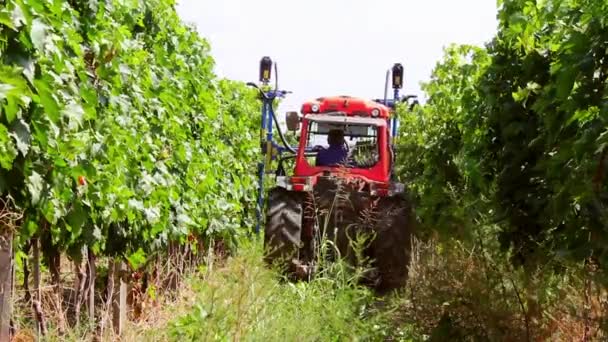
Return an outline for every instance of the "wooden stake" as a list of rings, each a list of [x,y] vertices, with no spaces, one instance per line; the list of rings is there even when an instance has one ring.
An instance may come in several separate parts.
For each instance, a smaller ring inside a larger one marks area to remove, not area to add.
[[[34,308],[36,316],[38,322],[37,326],[37,330],[38,340],[40,340],[40,335],[44,336],[46,333],[46,327],[43,313],[41,304],[42,300],[41,295],[41,290],[40,257],[40,251],[39,240],[36,238],[32,239],[33,251],[33,274],[35,294],[34,295]]]
[[[30,290],[29,281],[31,270],[30,271],[29,254],[31,249],[32,241],[31,239],[26,245],[23,251],[25,255],[22,259],[23,269],[23,283],[24,297],[25,301],[29,303],[31,301],[32,297]]]
[[[95,256],[92,250],[89,248],[87,252],[87,259],[88,257],[87,267],[88,291],[87,289],[88,297],[88,313],[90,322],[94,323],[96,321],[95,316],[95,289],[96,273]]]
[[[11,341],[11,330],[12,300],[12,278],[13,264],[12,241],[12,233],[8,233],[3,236],[0,236],[0,341]]]
[[[57,328],[60,335],[64,335],[66,331],[66,325],[64,313],[63,308],[63,291],[61,279],[61,263],[60,254],[58,250],[54,247],[50,252],[49,259],[50,263],[49,268],[51,275],[51,279],[54,290],[54,299],[58,316]]]
[[[108,323],[109,317],[111,314],[114,295],[114,281],[115,277],[114,275],[115,271],[114,260],[110,259],[108,262],[108,270],[106,282],[106,293],[105,302],[104,302],[100,320],[97,326],[97,330],[96,334],[99,339],[104,336],[106,327]]]
[[[124,262],[113,262],[114,270],[114,275],[115,279],[114,284],[115,288],[114,293],[112,309],[113,328],[116,335],[121,336],[125,328],[127,307],[127,284],[125,280],[125,273],[127,269]]]
[[[80,323],[80,318],[81,306],[87,289],[85,288],[86,278],[86,273],[83,269],[82,259],[78,262],[74,262],[74,265],[76,274],[74,286],[75,296],[75,306],[74,310],[75,314],[75,324],[77,327]]]

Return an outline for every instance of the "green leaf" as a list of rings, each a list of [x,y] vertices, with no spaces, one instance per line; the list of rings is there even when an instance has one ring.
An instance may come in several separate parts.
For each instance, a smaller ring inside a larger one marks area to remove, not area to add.
[[[5,26],[13,30],[15,30],[15,26],[14,25],[11,17],[10,14],[3,9],[4,10],[0,10],[0,24]]]
[[[55,96],[52,91],[52,89],[49,85],[47,80],[38,79],[34,81],[34,83],[36,88],[39,96],[39,100],[43,107],[46,113],[52,121],[57,123],[60,118],[60,109],[57,103]]]
[[[525,88],[519,88],[517,92],[513,92],[512,95],[513,99],[517,102],[524,102],[528,97],[530,92],[529,89]]]
[[[30,38],[32,43],[36,49],[40,52],[44,52],[44,46],[46,41],[49,28],[40,18],[37,18],[32,21],[30,32]]]
[[[25,158],[29,150],[31,137],[30,128],[28,124],[22,119],[21,119],[13,123],[11,136],[15,139],[17,148]]]
[[[14,31],[15,31],[25,23],[25,18],[19,4],[13,4],[14,8],[13,8],[12,12],[8,12],[9,8],[4,8],[0,10],[0,24],[4,25]]]
[[[33,59],[29,58],[19,58],[19,63],[23,69],[23,74],[29,82],[33,83],[36,67],[35,62]]]
[[[578,121],[583,122],[597,118],[600,114],[599,109],[600,108],[594,107],[583,110],[577,110],[569,119],[566,123],[566,126],[569,125],[575,121]]]
[[[26,24],[26,20],[25,16],[21,7],[21,4],[17,3],[11,14],[13,26],[14,30],[15,29],[19,28],[25,24]]]
[[[94,238],[98,241],[102,240],[103,238],[103,233],[99,227],[97,226],[95,226],[92,234]]]
[[[27,178],[26,185],[29,191],[31,200],[31,204],[35,206],[40,202],[43,190],[44,190],[44,181],[40,175],[36,171],[32,171],[32,174]]]
[[[6,99],[11,92],[11,91],[15,89],[15,86],[8,84],[0,83],[0,100],[2,100]]]
[[[145,264],[147,260],[146,257],[147,257],[145,252],[144,252],[142,248],[139,248],[136,252],[128,256],[127,259],[132,269],[138,269]]]
[[[556,90],[557,88],[556,94],[558,98],[564,100],[569,96],[571,92],[576,78],[577,72],[574,68],[567,67],[560,70],[557,75],[556,84]]]
[[[66,217],[66,221],[72,229],[72,234],[74,238],[80,235],[83,227],[87,219],[87,214],[82,206],[79,202],[75,202],[73,209],[70,212]]]
[[[39,228],[38,224],[35,220],[31,219],[28,218],[27,222],[25,226],[25,230],[26,236],[30,237],[34,235]]]
[[[84,111],[81,105],[76,103],[69,103],[61,112],[61,114],[68,119],[69,124],[68,125],[68,129],[73,130],[78,129],[82,124],[83,117],[84,115]]]
[[[12,168],[13,161],[17,155],[17,150],[14,145],[10,138],[8,129],[0,123],[0,167],[1,167],[7,170],[11,170]]]
[[[524,28],[528,21],[527,17],[521,13],[514,13],[509,19],[509,23],[510,29],[513,33],[518,34],[522,32]]]

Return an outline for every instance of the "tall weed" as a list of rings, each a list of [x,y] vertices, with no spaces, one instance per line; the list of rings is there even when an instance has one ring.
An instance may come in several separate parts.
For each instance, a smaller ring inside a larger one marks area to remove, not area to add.
[[[374,340],[382,339],[386,333],[386,315],[375,308],[377,300],[370,290],[356,285],[357,275],[350,272],[341,261],[327,264],[308,282],[288,282],[276,271],[268,268],[262,261],[262,251],[258,242],[244,242],[237,255],[229,259],[223,267],[211,272],[203,270],[200,278],[192,282],[196,296],[192,299],[191,310],[170,324],[170,337],[176,340],[234,340],[293,341]]]

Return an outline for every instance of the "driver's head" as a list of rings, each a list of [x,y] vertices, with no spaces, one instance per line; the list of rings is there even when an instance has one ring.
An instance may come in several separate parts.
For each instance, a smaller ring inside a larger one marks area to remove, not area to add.
[[[328,136],[328,144],[331,146],[342,145],[344,142],[344,134],[342,130],[338,129],[333,129],[329,131]]]

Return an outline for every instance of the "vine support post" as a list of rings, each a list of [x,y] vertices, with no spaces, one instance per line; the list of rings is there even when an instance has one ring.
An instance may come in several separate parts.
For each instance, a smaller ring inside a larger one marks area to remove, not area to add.
[[[123,262],[118,262],[113,262],[114,272],[114,287],[112,302],[112,321],[115,334],[119,336],[123,333],[125,326],[127,315],[126,316],[127,308],[127,284],[125,280],[126,264]]]
[[[41,335],[44,336],[46,332],[46,327],[42,310],[41,278],[40,265],[40,247],[38,238],[32,239],[33,255],[33,276],[35,293],[34,294],[34,305],[36,316],[37,322],[36,329],[38,338],[39,340]]]
[[[29,280],[31,271],[30,268],[31,267],[29,259],[29,255],[31,248],[31,240],[23,250],[24,256],[22,257],[23,273],[23,286],[24,296],[25,302],[31,302],[32,297]]]
[[[74,262],[74,267],[76,275],[74,280],[74,284],[75,300],[74,306],[75,326],[79,326],[80,322],[80,318],[81,308],[83,302],[86,297],[86,293],[88,293],[86,285],[87,281],[86,262],[84,267],[83,264],[83,260],[81,259]]]
[[[51,280],[53,288],[53,294],[55,305],[55,309],[58,315],[57,329],[60,335],[64,335],[66,332],[66,317],[63,308],[63,288],[61,276],[61,255],[59,249],[53,246],[48,249],[49,270],[51,275]]]
[[[87,296],[87,306],[88,312],[89,320],[93,325],[95,322],[95,292],[96,270],[96,258],[94,253],[89,247],[87,250],[87,277],[88,281]]]
[[[11,341],[11,329],[12,301],[12,287],[13,265],[12,236],[12,232],[7,234],[0,235],[0,341]]]

